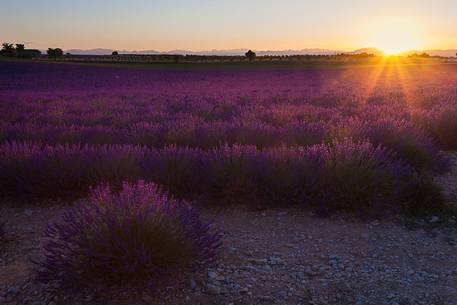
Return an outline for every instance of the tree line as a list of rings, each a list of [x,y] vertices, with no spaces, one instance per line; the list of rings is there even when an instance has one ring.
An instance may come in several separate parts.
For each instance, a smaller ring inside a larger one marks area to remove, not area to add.
[[[22,57],[24,56],[26,51],[25,46],[24,44],[16,43],[17,44],[7,43],[6,42],[2,44],[2,48],[0,51],[0,55],[5,56],[14,57],[12,56],[18,57]]]
[[[36,57],[42,55],[41,51],[36,49],[26,49],[25,44],[19,43],[12,43],[4,42],[0,51],[0,56],[12,57],[23,58]],[[56,59],[63,56],[65,54],[61,48],[48,48],[47,53],[47,57]]]

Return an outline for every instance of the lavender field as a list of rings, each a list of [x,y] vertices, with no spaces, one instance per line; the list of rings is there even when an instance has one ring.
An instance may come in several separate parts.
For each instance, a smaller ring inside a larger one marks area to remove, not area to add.
[[[364,214],[405,211],[417,213],[442,208],[439,189],[429,178],[434,173],[444,173],[450,165],[443,151],[457,148],[457,70],[454,65],[416,66],[381,65],[372,67],[294,69],[268,68],[207,69],[121,68],[35,63],[1,62],[0,73],[0,192],[9,198],[38,200],[76,198],[86,195],[89,189],[101,183],[120,185],[124,181],[143,179],[161,184],[175,196],[186,199],[196,199],[209,205],[239,203],[255,206],[296,204],[327,214],[341,209]]]
[[[273,304],[353,304],[357,299],[385,303],[385,295],[392,292],[416,305],[455,298],[455,273],[450,266],[456,261],[452,229],[440,228],[441,238],[428,239],[403,227],[409,221],[422,226],[456,224],[452,204],[437,177],[454,177],[457,142],[457,66],[443,64],[415,65],[386,63],[374,65],[311,67],[262,65],[220,66],[176,66],[126,67],[4,61],[0,63],[0,191],[1,201],[0,238],[6,250],[0,265],[0,295],[11,304],[33,304],[33,298],[51,305],[50,298],[61,304],[131,304],[234,304],[264,304],[267,299]],[[411,270],[419,268],[412,253],[429,252],[418,257],[422,269],[411,275]],[[24,238],[17,245],[8,240],[15,234]],[[330,267],[318,264],[328,254]],[[431,287],[430,292],[423,296],[423,286]]]

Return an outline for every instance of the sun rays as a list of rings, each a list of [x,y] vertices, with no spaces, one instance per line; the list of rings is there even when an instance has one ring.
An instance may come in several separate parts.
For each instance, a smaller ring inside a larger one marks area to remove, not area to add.
[[[375,97],[375,96],[384,94],[386,92],[379,92],[380,88],[384,88],[387,84],[389,88],[392,88],[394,93],[398,94],[398,98],[402,98],[409,104],[414,103],[413,98],[415,89],[411,74],[407,67],[409,66],[409,62],[404,57],[392,56],[380,57],[379,61],[369,68],[372,70],[367,75],[367,77],[364,83],[366,102],[371,98]]]

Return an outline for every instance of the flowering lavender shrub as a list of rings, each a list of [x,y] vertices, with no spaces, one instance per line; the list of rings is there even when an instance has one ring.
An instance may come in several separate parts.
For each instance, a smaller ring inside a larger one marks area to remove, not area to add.
[[[87,287],[103,289],[129,284],[135,287],[159,287],[172,276],[177,276],[180,272],[204,266],[213,259],[220,244],[219,238],[212,231],[209,225],[201,220],[198,212],[187,203],[168,198],[157,185],[140,181],[135,184],[124,183],[120,192],[115,194],[108,186],[102,186],[93,190],[87,200],[65,212],[60,221],[50,224],[46,230],[45,259],[41,264],[40,278],[45,281],[56,281],[66,288]]]
[[[125,180],[134,181],[142,176],[139,164],[146,150],[132,146],[112,146],[60,145],[54,146],[33,144],[6,143],[0,147],[0,191],[4,196],[22,199],[43,199],[76,198],[86,194],[90,186],[96,185],[103,181],[118,185]]]
[[[381,119],[369,121],[359,121],[355,120],[351,122],[348,133],[351,138],[362,140],[368,140],[375,145],[381,145],[388,148],[396,153],[398,157],[406,161],[415,168],[444,172],[449,166],[449,162],[443,153],[439,151],[432,141],[419,126],[415,126],[407,121],[401,120]]]
[[[374,146],[368,142],[354,142],[346,139],[342,141],[337,141],[326,147],[321,147],[324,162],[320,177],[320,188],[327,191],[319,196],[317,209],[322,213],[327,213],[339,210],[354,212],[363,215],[378,215],[386,212],[401,211],[400,199],[402,195],[402,183],[409,181],[414,177],[413,171],[406,163],[399,161],[391,151],[379,146]]]
[[[427,111],[416,112],[414,119],[416,120],[428,130],[440,147],[449,150],[457,150],[457,112],[456,107],[455,102],[443,105],[438,105],[431,110]]]

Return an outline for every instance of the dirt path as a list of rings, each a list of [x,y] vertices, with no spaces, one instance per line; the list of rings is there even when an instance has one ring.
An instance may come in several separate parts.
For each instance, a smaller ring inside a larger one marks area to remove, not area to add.
[[[256,212],[243,210],[211,212],[217,227],[222,230],[224,247],[216,265],[191,279],[187,279],[180,291],[175,290],[167,304],[308,304],[312,301],[316,304],[457,304],[457,230],[453,228],[418,229],[409,230],[403,225],[388,221],[364,223],[343,217],[324,219],[297,211],[278,211]],[[7,216],[10,230],[9,235],[18,237],[8,244],[1,255],[0,270],[0,304],[72,304],[69,299],[65,300],[46,291],[50,287],[43,287],[33,282],[34,268],[29,259],[40,255],[40,237],[47,221],[59,214],[59,209],[44,208],[40,209],[7,209]],[[104,304],[93,296],[87,296],[88,301],[80,300],[73,304]],[[134,304],[156,302],[145,292]],[[32,303],[43,299],[44,303]]]

